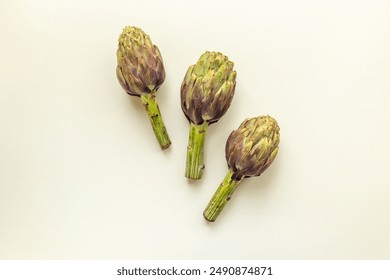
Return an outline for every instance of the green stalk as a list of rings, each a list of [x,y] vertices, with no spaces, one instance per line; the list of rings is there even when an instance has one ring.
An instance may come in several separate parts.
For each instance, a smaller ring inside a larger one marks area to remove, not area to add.
[[[204,161],[204,145],[206,133],[208,127],[208,123],[204,122],[203,124],[197,125],[191,122],[190,121],[189,143],[188,141],[187,151],[186,168],[185,177],[192,179],[199,179],[202,177],[204,166],[205,168]]]
[[[166,149],[171,146],[171,142],[167,132],[166,128],[162,119],[160,111],[157,102],[156,103],[154,92],[153,92],[149,94],[144,94],[140,96],[141,100],[144,105],[149,117],[155,135],[159,143],[162,150]]]
[[[209,222],[213,222],[216,220],[226,204],[230,199],[235,190],[241,181],[242,180],[238,180],[232,179],[233,171],[229,169],[223,181],[218,188],[211,199],[203,213],[204,218]]]

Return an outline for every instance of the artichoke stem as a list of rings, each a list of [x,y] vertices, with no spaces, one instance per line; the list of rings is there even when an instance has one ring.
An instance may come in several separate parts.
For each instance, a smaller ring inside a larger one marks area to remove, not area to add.
[[[169,137],[165,126],[157,103],[155,99],[155,94],[154,96],[153,92],[149,94],[143,94],[140,96],[141,100],[144,105],[149,117],[155,135],[159,143],[162,150],[169,148],[171,144],[170,138]]]
[[[186,168],[185,177],[192,179],[200,179],[202,176],[204,167],[204,144],[206,133],[208,127],[208,123],[204,122],[203,124],[197,125],[191,122],[190,121],[189,143],[188,141],[187,151]]]
[[[216,220],[226,204],[230,199],[235,190],[241,181],[242,180],[236,180],[232,178],[233,174],[233,170],[229,169],[223,181],[218,188],[211,199],[203,213],[204,218],[209,222],[213,222]]]

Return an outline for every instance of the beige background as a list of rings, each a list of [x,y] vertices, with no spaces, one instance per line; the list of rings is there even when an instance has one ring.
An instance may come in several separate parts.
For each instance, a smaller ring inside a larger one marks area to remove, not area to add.
[[[0,2],[0,258],[125,258],[226,259],[377,259],[390,258],[390,112],[390,2],[386,0],[331,1],[221,1],[9,1]],[[189,183],[184,177],[185,155],[189,126],[180,108],[179,89],[186,70],[206,50],[222,51],[234,62],[238,73],[236,95],[227,114],[209,129],[205,150],[206,170],[202,181]],[[216,224],[208,224],[203,220],[202,211],[227,171],[224,152],[226,138],[245,118],[268,113],[278,119],[281,129],[281,147],[279,155],[269,170],[260,177],[244,180]],[[117,37],[125,25],[141,26],[161,50],[168,76],[158,95],[159,104],[173,143],[172,149],[164,152],[160,150],[140,101],[123,93],[115,77]]]

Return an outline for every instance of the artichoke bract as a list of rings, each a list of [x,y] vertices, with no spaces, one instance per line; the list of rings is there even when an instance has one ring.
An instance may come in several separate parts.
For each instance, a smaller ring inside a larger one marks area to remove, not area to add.
[[[233,131],[229,136],[226,143],[225,151],[227,163],[229,168],[227,174],[215,193],[204,211],[203,216],[207,221],[214,222],[217,218],[229,200],[242,179],[248,177],[260,176],[271,164],[275,158],[279,150],[280,130],[276,120],[269,116],[260,116],[258,117],[246,119],[237,130]]]
[[[190,123],[189,140],[187,148],[186,170],[185,177],[192,179],[201,179],[204,167],[204,145],[207,128],[211,124],[216,122],[225,114],[229,107],[233,98],[236,84],[236,71],[233,70],[234,63],[229,61],[228,57],[219,52],[212,52],[206,51],[199,59],[196,64],[189,67],[183,81],[181,88],[181,107],[186,117]]]
[[[165,71],[161,54],[157,46],[153,44],[149,36],[139,28],[131,26],[127,26],[123,30],[118,40],[117,61],[117,65],[116,72],[118,80],[123,89],[130,95],[139,97],[146,108],[155,135],[162,149],[168,148],[171,144],[166,128],[162,119],[161,114],[156,99],[155,100],[157,91],[165,79]]]

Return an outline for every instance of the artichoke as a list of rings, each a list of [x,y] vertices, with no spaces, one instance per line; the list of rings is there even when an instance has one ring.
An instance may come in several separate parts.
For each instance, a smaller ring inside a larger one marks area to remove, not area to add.
[[[140,98],[146,109],[156,137],[162,149],[168,148],[171,144],[171,142],[162,119],[158,105],[155,98],[157,91],[165,79],[165,72],[162,58],[158,47],[153,44],[149,36],[139,28],[131,26],[127,26],[123,30],[118,40],[117,61],[116,75],[121,86],[129,95],[140,97]]]
[[[210,52],[206,51],[199,59],[196,64],[189,67],[183,81],[181,88],[181,107],[186,117],[190,123],[189,142],[187,148],[187,156],[185,177],[192,179],[201,179],[204,167],[204,144],[206,132],[209,125],[216,122],[225,114],[229,107],[233,98],[236,84],[236,71],[233,70],[234,63],[229,61],[228,57],[219,52]]]
[[[275,158],[278,152],[278,147],[280,139],[279,127],[275,119],[269,116],[260,116],[255,118],[246,119],[237,130],[233,131],[229,136],[226,143],[225,151],[227,163],[229,168],[227,174],[210,201],[203,214],[204,217],[207,221],[214,222],[229,200],[242,179],[248,177],[260,176],[271,164]]]

